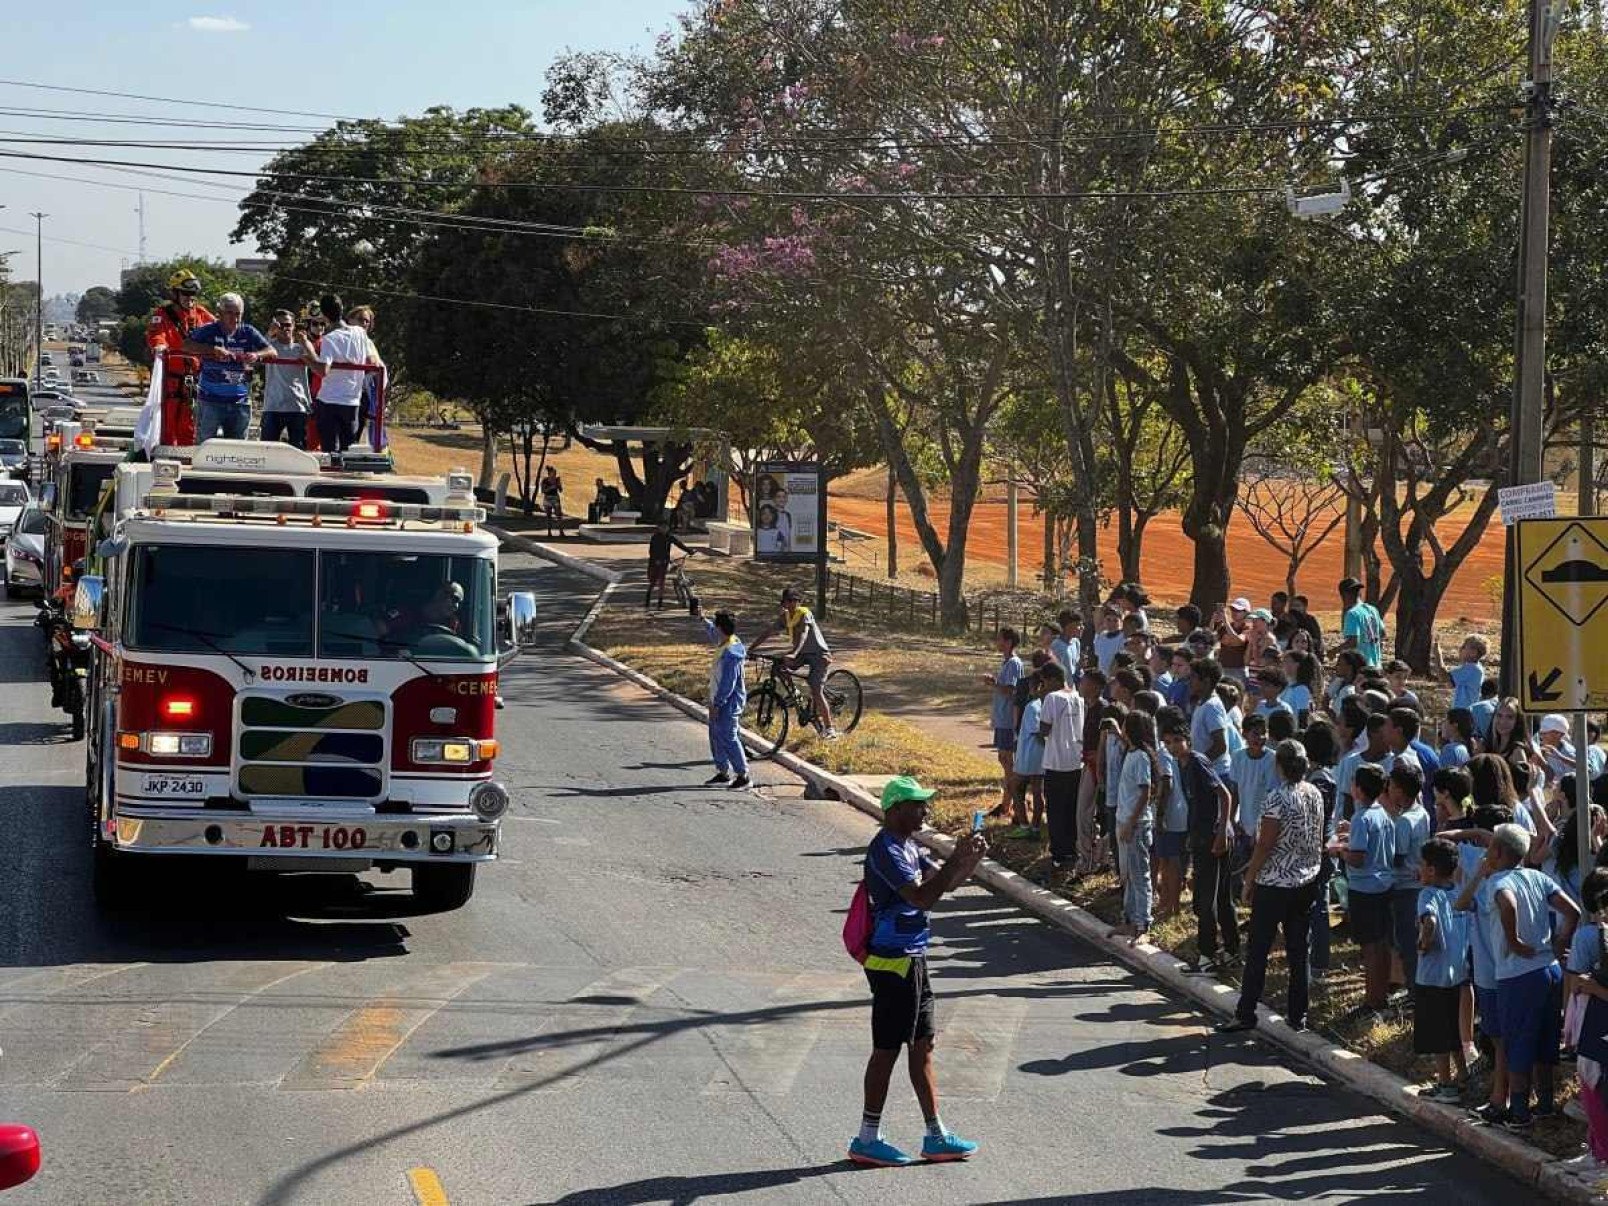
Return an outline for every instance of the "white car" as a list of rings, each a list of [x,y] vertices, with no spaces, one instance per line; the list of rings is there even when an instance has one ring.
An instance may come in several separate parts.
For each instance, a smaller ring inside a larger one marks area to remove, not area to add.
[[[42,593],[46,526],[45,513],[31,503],[24,507],[4,546],[5,594],[9,599],[24,593]]]
[[[30,501],[30,496],[27,486],[20,482],[0,480],[0,540],[7,539],[19,519],[22,511]]]

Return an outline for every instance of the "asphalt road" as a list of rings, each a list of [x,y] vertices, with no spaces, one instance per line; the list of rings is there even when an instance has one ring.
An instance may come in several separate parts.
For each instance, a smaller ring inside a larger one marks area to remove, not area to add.
[[[88,851],[81,845],[81,750],[49,711],[28,604],[0,607],[0,1118],[34,1124],[47,1153],[41,1177],[5,1198],[12,1203],[401,1203],[992,1202],[1174,1203],[1456,1195],[1460,1203],[1520,1201],[1516,1184],[1297,1069],[1254,1039],[1212,1037],[1201,1015],[979,889],[958,893],[938,915],[939,1076],[947,1122],[984,1145],[972,1164],[860,1172],[841,1159],[857,1120],[869,1021],[863,982],[837,940],[870,821],[841,804],[806,801],[785,781],[754,795],[707,790],[702,729],[557,648],[594,592],[588,581],[521,556],[509,558],[504,583],[540,591],[550,646],[507,670],[501,770],[516,796],[503,862],[483,869],[477,898],[453,915],[412,916],[404,884],[379,876],[244,882],[226,875],[184,875],[153,886],[146,908],[114,920],[97,915],[88,895]],[[893,1138],[916,1141],[920,1114],[899,1080],[885,1119]]]

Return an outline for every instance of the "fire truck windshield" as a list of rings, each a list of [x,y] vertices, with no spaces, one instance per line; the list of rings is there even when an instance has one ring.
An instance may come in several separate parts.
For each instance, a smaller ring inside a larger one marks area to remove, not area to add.
[[[99,501],[102,488],[110,479],[115,468],[115,463],[78,463],[70,466],[67,517],[73,519],[86,519],[92,514]]]
[[[312,656],[316,559],[314,551],[270,548],[179,545],[140,545],[136,550],[127,639],[133,648],[178,652],[223,652],[289,656]]]
[[[320,656],[333,657],[411,658],[420,660],[485,659],[495,655],[493,562],[486,558],[386,552],[350,552],[326,550],[321,553]]]
[[[135,562],[127,641],[132,649],[312,657],[418,660],[486,660],[495,656],[494,563],[488,558],[403,553],[180,545],[139,545],[133,552]]]

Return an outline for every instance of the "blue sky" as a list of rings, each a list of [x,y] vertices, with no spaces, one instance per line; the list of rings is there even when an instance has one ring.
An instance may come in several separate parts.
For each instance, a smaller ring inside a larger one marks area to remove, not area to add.
[[[394,116],[442,103],[459,108],[515,102],[539,112],[544,73],[552,60],[569,50],[646,49],[687,5],[680,0],[532,0],[451,0],[447,3],[335,4],[290,0],[277,6],[216,3],[137,5],[100,1],[56,4],[14,2],[6,11],[0,79],[188,99],[177,115],[190,118],[318,125],[316,120],[209,110],[209,102],[221,102],[357,116]],[[145,196],[147,253],[153,260],[191,251],[230,259],[256,250],[227,242],[236,211],[226,200],[241,190],[146,179],[73,165],[0,158],[0,252],[21,251],[9,261],[15,278],[34,277],[33,210],[46,212],[44,253],[45,288],[51,294],[116,282],[120,267],[133,263],[138,247],[137,192],[21,174],[27,172],[150,187]],[[39,90],[0,83],[0,135],[166,140],[235,137],[227,132],[188,131],[15,115],[15,108],[173,117],[174,106]],[[257,167],[249,156],[0,144],[0,148],[71,157],[107,157],[200,166]],[[157,190],[215,193],[225,202],[169,197]],[[252,140],[280,135],[240,134]]]

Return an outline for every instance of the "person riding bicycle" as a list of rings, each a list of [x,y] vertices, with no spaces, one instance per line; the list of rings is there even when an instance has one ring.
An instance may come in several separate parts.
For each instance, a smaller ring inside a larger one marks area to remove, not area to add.
[[[793,644],[791,650],[778,660],[789,670],[796,670],[803,666],[808,666],[807,679],[817,721],[826,740],[835,740],[839,737],[824,691],[824,682],[832,656],[818,622],[809,608],[801,605],[796,588],[789,586],[782,591],[780,616],[748,648],[754,653],[771,637],[785,632]]]
[[[694,551],[671,532],[669,518],[661,517],[649,542],[647,594],[644,599],[644,610],[651,606],[655,585],[659,593],[659,610],[663,611],[665,583],[672,556],[671,546],[680,547],[689,557]]]

